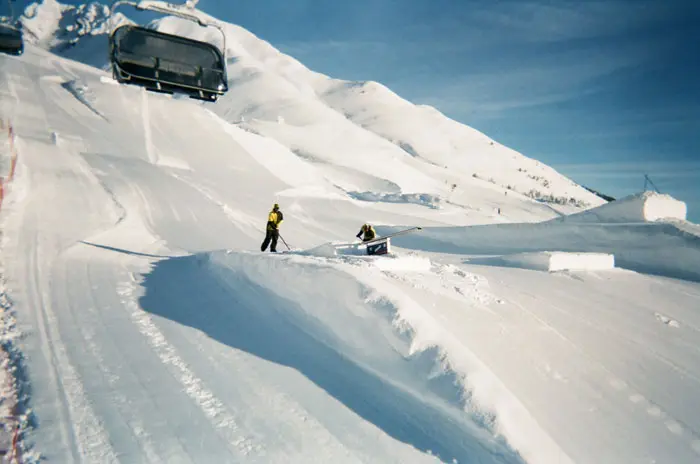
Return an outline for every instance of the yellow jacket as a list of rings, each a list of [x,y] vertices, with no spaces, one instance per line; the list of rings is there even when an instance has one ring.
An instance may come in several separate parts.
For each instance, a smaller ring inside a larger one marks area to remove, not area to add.
[[[268,217],[267,228],[270,230],[278,229],[280,224],[283,222],[283,215],[281,211],[277,211],[271,210]]]
[[[371,225],[367,226],[366,224],[362,226],[360,232],[355,236],[358,238],[363,235],[362,240],[365,241],[373,240],[376,236],[376,232]]]

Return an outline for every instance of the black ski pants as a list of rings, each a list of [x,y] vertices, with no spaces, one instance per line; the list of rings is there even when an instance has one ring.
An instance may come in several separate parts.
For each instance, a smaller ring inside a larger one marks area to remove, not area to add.
[[[266,234],[265,238],[261,246],[261,251],[265,251],[270,244],[270,252],[276,252],[276,248],[279,235],[279,229],[272,229],[268,228]]]

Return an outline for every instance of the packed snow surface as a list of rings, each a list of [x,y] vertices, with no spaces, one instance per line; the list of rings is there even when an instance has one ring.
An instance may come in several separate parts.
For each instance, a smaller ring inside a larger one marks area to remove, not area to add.
[[[568,270],[577,271],[590,271],[612,269],[614,268],[614,256],[610,254],[598,253],[577,253],[555,252],[537,252],[533,253],[523,253],[504,256],[500,258],[500,262],[509,265],[530,269],[547,271],[551,272],[556,271]]]
[[[652,222],[662,220],[679,220],[683,221],[686,219],[687,207],[685,203],[665,194],[660,194],[653,192],[645,192],[643,193],[629,196],[587,211],[566,217],[566,221],[574,222],[578,221],[585,222],[600,222],[604,223],[611,222]]]
[[[23,462],[319,462],[576,463],[698,462],[700,453],[700,244],[698,226],[679,220],[575,221],[561,214],[603,202],[559,174],[430,109],[411,105],[379,84],[340,82],[312,72],[238,26],[226,25],[231,91],[214,106],[113,84],[105,72],[87,65],[98,62],[100,8],[77,10],[48,1],[32,7],[41,47],[29,43],[22,58],[0,56],[0,118],[13,121],[20,161],[2,207],[3,344],[12,351],[13,383],[2,399],[17,391]],[[588,268],[550,273],[495,262],[493,257],[534,252],[539,259],[575,253]],[[414,225],[423,230],[393,238],[391,256],[370,256],[353,238],[363,223],[372,223],[381,236]],[[259,252],[269,208],[278,201],[285,215],[277,254]],[[62,58],[62,14],[83,14],[85,34],[65,52],[82,63]],[[169,18],[154,26],[215,41],[216,33]],[[602,263],[614,255],[615,269],[592,269],[588,253],[598,253]],[[555,199],[574,199],[546,204],[526,195],[535,187]]]

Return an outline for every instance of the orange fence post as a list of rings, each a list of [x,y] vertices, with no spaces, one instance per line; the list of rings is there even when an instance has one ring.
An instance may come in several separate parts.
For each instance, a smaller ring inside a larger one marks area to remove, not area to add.
[[[14,133],[11,121],[8,121],[8,135],[10,147],[10,152],[14,154]]]
[[[9,175],[7,179],[0,177],[0,210],[3,202],[6,181],[9,182],[13,177],[16,164],[17,155],[15,150],[14,139],[14,133],[10,120],[7,124],[10,149],[11,162]],[[14,428],[9,459],[9,463],[15,462],[16,463],[21,464],[22,455],[21,457],[18,447],[19,443],[19,435],[21,427],[19,421],[16,417],[12,417],[16,421]],[[0,119],[0,129],[4,128],[5,123],[4,120]],[[16,414],[15,410],[12,415]]]
[[[10,181],[13,179],[15,170],[17,157],[13,154],[12,158],[11,159],[10,171],[8,177],[8,181]]]
[[[11,159],[10,163],[10,170],[7,179],[8,182],[13,179],[16,166],[17,155],[16,151],[15,142],[15,135],[13,127],[11,121],[8,120],[8,132],[10,151],[10,155]]]

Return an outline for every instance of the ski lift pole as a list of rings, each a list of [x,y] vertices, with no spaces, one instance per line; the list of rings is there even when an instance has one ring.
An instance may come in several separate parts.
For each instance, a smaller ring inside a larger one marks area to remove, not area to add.
[[[657,187],[653,182],[650,177],[646,174],[644,174],[645,180],[644,191],[646,191],[647,187],[647,185],[651,185],[657,193],[661,193]]]
[[[14,0],[8,0],[9,12],[10,16],[9,23],[12,24],[13,24],[15,19],[14,10],[13,4]]]

